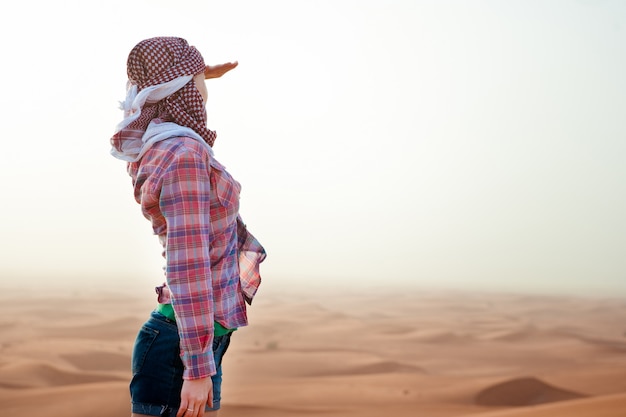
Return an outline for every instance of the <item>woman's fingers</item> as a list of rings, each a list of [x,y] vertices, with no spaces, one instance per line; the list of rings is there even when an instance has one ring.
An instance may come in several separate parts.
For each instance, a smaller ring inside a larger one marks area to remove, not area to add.
[[[233,62],[229,62],[223,64],[211,65],[206,66],[204,71],[205,79],[215,78],[219,78],[227,72],[237,67],[238,63],[237,61]]]

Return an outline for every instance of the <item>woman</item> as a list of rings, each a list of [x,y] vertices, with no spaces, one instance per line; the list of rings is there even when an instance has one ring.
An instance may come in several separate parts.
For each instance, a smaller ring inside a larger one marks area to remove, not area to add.
[[[131,49],[127,62],[128,84],[126,100],[122,104],[124,119],[118,126],[111,140],[113,156],[127,162],[134,189],[134,196],[163,246],[165,261],[165,284],[157,288],[158,298],[157,307],[138,333],[133,352],[130,390],[133,416],[193,417],[218,414],[221,396],[221,363],[233,331],[247,324],[246,303],[250,304],[260,283],[259,266],[266,256],[263,248],[247,230],[238,213],[240,186],[214,157],[212,148],[217,134],[207,128],[205,79],[219,77],[237,66],[237,62],[207,67],[200,53],[183,38],[157,37],[144,40]]]

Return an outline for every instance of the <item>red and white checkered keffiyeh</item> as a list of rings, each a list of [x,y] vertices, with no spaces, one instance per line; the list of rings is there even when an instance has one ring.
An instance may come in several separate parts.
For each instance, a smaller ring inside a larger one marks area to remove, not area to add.
[[[199,51],[184,39],[176,37],[156,37],[141,41],[131,51],[127,59],[128,87],[128,95],[123,107],[125,111],[125,119],[119,126],[111,141],[113,152],[123,154],[128,153],[128,149],[138,149],[149,125],[170,122],[192,130],[200,136],[209,146],[213,146],[217,134],[207,128],[207,117],[205,104],[201,95],[192,79],[194,75],[204,71],[205,63]]]

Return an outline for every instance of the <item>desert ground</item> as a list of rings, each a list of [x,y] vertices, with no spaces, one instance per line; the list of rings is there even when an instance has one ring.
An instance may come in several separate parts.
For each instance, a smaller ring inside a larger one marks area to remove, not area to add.
[[[551,295],[415,289],[289,290],[263,284],[249,312],[250,326],[237,330],[225,360],[221,417],[280,417],[284,416],[365,417],[626,417],[626,298],[612,297]],[[110,289],[103,291],[52,292],[40,290],[4,290],[0,296],[0,408],[4,417],[26,417],[34,414],[49,417],[114,417],[130,415],[128,387],[131,349],[137,331],[155,304],[151,287],[143,294],[130,294]]]

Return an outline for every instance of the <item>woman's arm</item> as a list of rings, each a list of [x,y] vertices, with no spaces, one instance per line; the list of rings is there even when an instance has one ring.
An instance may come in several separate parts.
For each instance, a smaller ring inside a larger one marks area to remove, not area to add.
[[[214,322],[211,264],[209,249],[210,243],[210,183],[208,165],[204,157],[196,150],[181,144],[173,153],[162,176],[159,199],[159,207],[167,223],[166,242],[166,280],[172,296],[172,303],[176,316],[180,338],[181,358],[185,367],[183,379],[196,379],[208,377],[216,372],[212,349]]]

